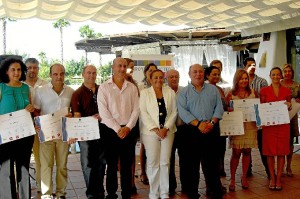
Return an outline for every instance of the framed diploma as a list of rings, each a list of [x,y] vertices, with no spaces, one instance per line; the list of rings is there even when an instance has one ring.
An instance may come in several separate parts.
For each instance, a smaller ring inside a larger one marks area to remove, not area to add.
[[[274,102],[259,104],[255,105],[255,109],[257,117],[257,126],[270,126],[275,125],[286,124],[290,123],[289,114],[287,106],[285,103],[285,101],[277,101],[279,102]]]
[[[32,119],[30,113],[24,109],[22,110],[16,111],[11,113],[0,115],[0,144],[2,144],[20,139],[36,134]]]
[[[245,122],[249,122],[256,121],[256,116],[254,106],[254,104],[260,104],[260,100],[257,98],[253,98],[255,99],[249,99],[231,100],[230,103],[231,107],[235,110],[242,111],[243,115],[243,121]]]
[[[63,117],[68,114],[68,108],[66,107],[64,108],[59,110],[53,113],[41,116],[35,118],[35,123],[40,127],[40,131],[38,133],[40,142],[44,142],[56,139],[62,139],[62,117]]]
[[[236,111],[238,110],[231,112],[224,112],[222,119],[222,120],[219,121],[220,125],[221,136],[239,135],[243,135],[244,134],[243,115],[242,111]]]
[[[63,140],[66,141],[70,138],[74,138],[78,141],[83,141],[99,139],[100,137],[99,127],[98,124],[98,120],[91,116],[91,117],[71,118],[62,117],[63,123]]]

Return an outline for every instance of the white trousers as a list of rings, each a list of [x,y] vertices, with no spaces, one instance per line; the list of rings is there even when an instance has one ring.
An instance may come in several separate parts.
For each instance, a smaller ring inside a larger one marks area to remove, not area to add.
[[[152,199],[165,198],[169,198],[169,171],[171,152],[174,139],[174,133],[168,134],[166,138],[160,141],[157,135],[151,135],[143,134],[143,142],[145,146],[146,153],[147,159],[147,173],[149,181],[150,187],[149,198]]]

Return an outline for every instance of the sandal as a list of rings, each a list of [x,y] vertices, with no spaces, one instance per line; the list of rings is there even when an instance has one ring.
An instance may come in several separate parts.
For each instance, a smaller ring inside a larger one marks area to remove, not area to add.
[[[249,185],[246,179],[245,178],[241,178],[241,184],[243,189],[248,189]]]
[[[145,185],[149,185],[149,181],[146,174],[141,174],[140,177],[140,181]]]
[[[291,172],[293,171],[286,171],[286,176],[291,177],[293,177],[295,175]]]
[[[271,190],[275,190],[276,188],[275,184],[273,184],[270,180],[269,189]]]
[[[282,186],[280,185],[276,185],[275,188],[276,190],[281,191],[282,190]]]
[[[236,191],[235,190],[235,183],[230,183],[229,187],[229,191],[232,192]]]

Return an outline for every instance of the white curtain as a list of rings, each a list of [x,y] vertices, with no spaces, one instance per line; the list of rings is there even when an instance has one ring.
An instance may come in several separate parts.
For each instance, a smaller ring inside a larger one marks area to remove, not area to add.
[[[203,54],[205,54],[207,64],[209,65],[211,61],[215,59],[219,59],[223,64],[222,78],[231,84],[232,82],[233,76],[236,70],[237,59],[237,55],[235,51],[233,51],[231,46],[221,44],[223,45],[214,44],[212,45],[208,44],[203,45],[187,46],[181,46],[177,47],[172,45],[172,51],[175,55],[174,62],[174,67],[179,71],[180,75],[180,85],[184,86],[187,85],[190,79],[188,75],[189,66],[198,63],[202,65],[203,61]]]
[[[236,70],[237,60],[237,55],[236,51],[233,51],[231,46],[223,44],[221,45],[206,45],[204,48],[204,52],[208,66],[213,60],[217,59],[221,61],[223,65],[222,78],[230,84],[232,84],[233,77]]]
[[[172,46],[172,53],[174,53],[175,54],[174,59],[174,65],[175,69],[179,71],[180,75],[180,80],[179,84],[183,86],[187,85],[190,79],[188,73],[190,65],[198,63],[202,64],[203,56],[203,49],[198,46],[183,46],[175,47],[177,46]]]

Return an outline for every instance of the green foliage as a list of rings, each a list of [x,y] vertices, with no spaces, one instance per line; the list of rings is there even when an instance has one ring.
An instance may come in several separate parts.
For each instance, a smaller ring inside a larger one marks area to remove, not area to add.
[[[53,27],[56,28],[60,29],[61,30],[63,28],[71,25],[70,22],[64,19],[59,19],[53,23]]]
[[[83,25],[85,26],[81,26],[79,30],[80,34],[81,37],[85,39],[93,39],[102,37],[102,34],[100,33],[95,33],[95,31],[88,25]]]
[[[67,61],[66,61],[65,65],[66,73],[65,80],[66,84],[70,85],[71,84],[77,84],[82,82],[80,78],[79,80],[77,77],[81,77],[82,72],[83,68],[85,65],[85,61],[84,57],[81,57],[80,61],[76,61],[72,59],[73,60]]]
[[[109,79],[112,75],[112,69],[111,67],[112,63],[108,63],[108,64],[101,66],[103,67],[98,68],[97,74],[100,74],[101,78],[101,83],[102,83]]]

